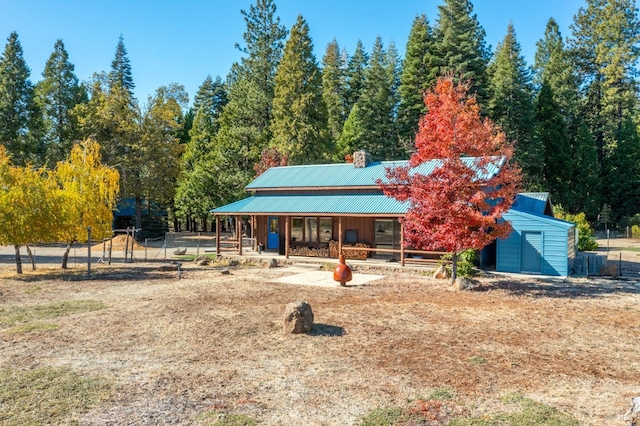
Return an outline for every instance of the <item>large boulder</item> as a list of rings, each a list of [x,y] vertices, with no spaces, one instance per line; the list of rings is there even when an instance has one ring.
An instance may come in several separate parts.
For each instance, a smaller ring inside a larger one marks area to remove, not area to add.
[[[482,287],[480,282],[471,279],[466,277],[457,277],[454,283],[455,290],[460,291],[480,291]]]
[[[285,309],[283,323],[283,330],[285,334],[295,334],[308,333],[312,331],[314,317],[311,306],[305,301],[297,301],[288,304]]]

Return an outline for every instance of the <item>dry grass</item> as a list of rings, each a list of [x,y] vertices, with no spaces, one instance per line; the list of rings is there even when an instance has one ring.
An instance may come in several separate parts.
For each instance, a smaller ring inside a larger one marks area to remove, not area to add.
[[[107,308],[56,317],[60,330],[32,333],[7,333],[20,322],[5,319],[0,326],[0,370],[34,371],[43,366],[62,368],[83,378],[104,377],[113,383],[111,395],[78,417],[81,424],[229,424],[233,420],[269,425],[292,424],[334,425],[363,424],[368,416],[398,415],[396,424],[524,424],[540,415],[555,416],[566,424],[622,425],[621,415],[627,410],[630,398],[639,394],[640,360],[636,354],[640,327],[640,286],[631,281],[579,280],[549,282],[506,280],[485,281],[487,291],[476,293],[452,293],[447,283],[403,272],[361,287],[330,288],[276,284],[273,280],[288,273],[288,269],[238,268],[223,276],[216,270],[185,265],[180,281],[175,273],[160,273],[152,266],[138,264],[117,269],[96,268],[92,280],[38,279],[37,290],[29,280],[4,279],[0,284],[3,312],[14,313],[69,301],[95,300]],[[316,325],[311,335],[283,336],[281,322],[286,303],[306,299],[314,309]],[[518,399],[503,397],[517,392]]]

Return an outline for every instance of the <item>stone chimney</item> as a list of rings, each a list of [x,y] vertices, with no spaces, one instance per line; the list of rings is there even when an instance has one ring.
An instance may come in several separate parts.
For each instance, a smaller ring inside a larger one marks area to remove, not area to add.
[[[370,153],[369,153],[364,150],[359,150],[361,151],[356,151],[353,156],[353,162],[354,168],[364,168],[368,166],[371,162],[371,157]]]

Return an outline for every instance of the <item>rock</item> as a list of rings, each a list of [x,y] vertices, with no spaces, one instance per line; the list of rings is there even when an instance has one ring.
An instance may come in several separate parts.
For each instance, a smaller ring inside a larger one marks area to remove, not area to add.
[[[277,259],[273,258],[269,261],[268,268],[276,268],[278,267],[278,263]]]
[[[457,277],[454,283],[455,290],[460,291],[480,291],[482,287],[481,283],[475,280],[469,278],[463,277]]]
[[[625,415],[625,421],[629,421],[629,426],[640,426],[640,395],[631,399],[631,403],[632,405]]]
[[[224,268],[220,270],[220,273],[223,275],[228,275],[230,274],[230,270],[228,268]]]
[[[205,256],[198,256],[198,257],[194,259],[194,263],[198,266],[206,266],[210,264],[211,263],[211,259],[209,257]]]
[[[174,251],[174,255],[185,255],[187,250],[187,248],[179,248]]]
[[[437,279],[449,279],[452,277],[451,276],[448,270],[444,265],[440,265],[434,272],[434,277]]]
[[[613,263],[607,263],[601,267],[598,273],[602,276],[610,276],[616,278],[619,276],[618,270],[617,266]]]
[[[308,333],[312,331],[314,316],[311,307],[306,301],[297,301],[288,304],[285,309],[283,323],[283,330],[285,334],[293,334]]]

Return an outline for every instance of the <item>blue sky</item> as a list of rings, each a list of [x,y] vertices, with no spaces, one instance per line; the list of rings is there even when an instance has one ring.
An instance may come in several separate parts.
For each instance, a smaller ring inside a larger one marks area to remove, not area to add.
[[[17,31],[34,84],[41,79],[41,73],[57,39],[62,38],[79,78],[86,81],[95,72],[109,70],[118,38],[122,34],[132,66],[136,97],[142,102],[159,87],[174,82],[184,85],[191,99],[207,75],[226,77],[232,63],[243,57],[234,44],[241,43],[245,25],[240,9],[249,9],[254,0],[188,0],[178,1],[160,0],[150,1],[128,0],[100,1],[74,0],[0,0],[0,36],[3,50],[9,33]],[[392,40],[403,56],[412,21],[417,14],[425,13],[432,24],[436,22],[439,0],[276,0],[277,11],[282,23],[289,29],[299,13],[308,21],[315,47],[316,59],[320,62],[327,44],[335,37],[341,47],[352,53],[358,40],[362,41],[369,53],[376,37],[381,36],[385,47]],[[537,41],[543,36],[546,23],[551,16],[558,22],[564,37],[568,36],[573,18],[585,0],[475,0],[474,10],[487,34],[487,42],[494,49],[504,36],[509,22],[513,23],[527,63],[532,64]]]

